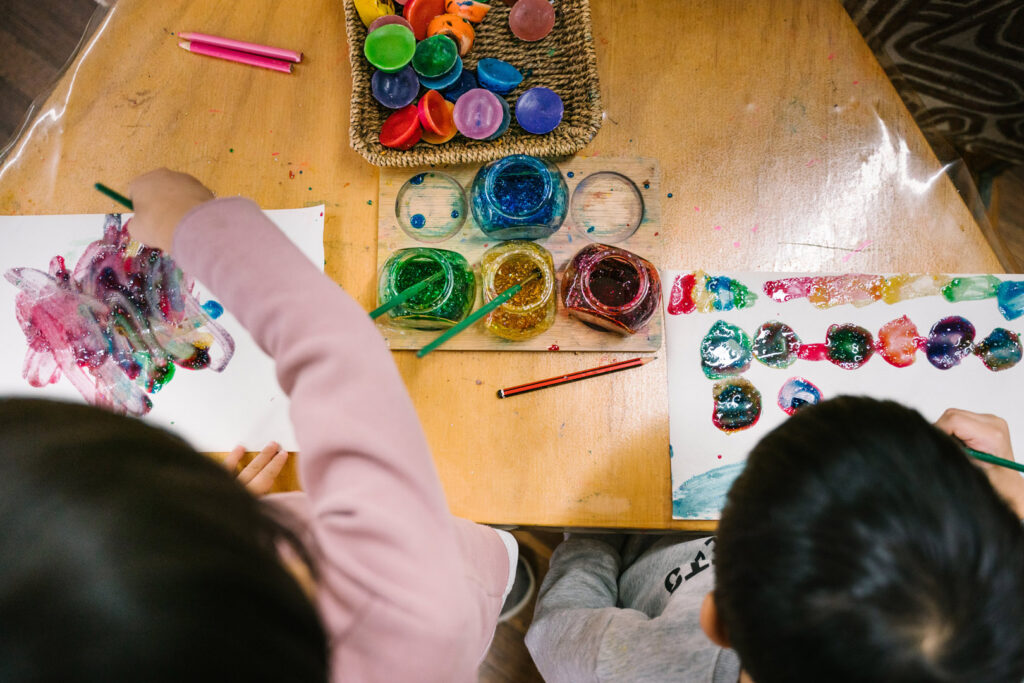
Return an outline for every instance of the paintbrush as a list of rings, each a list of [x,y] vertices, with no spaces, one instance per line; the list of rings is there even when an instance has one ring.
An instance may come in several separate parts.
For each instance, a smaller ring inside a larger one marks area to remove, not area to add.
[[[984,452],[973,449],[963,445],[963,447],[968,456],[983,462],[1018,471],[1024,472],[1024,464],[1019,463],[1009,460]]]
[[[370,312],[370,318],[375,319],[392,309],[414,297],[430,283],[445,275],[443,270],[435,273],[429,277],[405,289]]]
[[[417,352],[417,357],[422,358],[445,342],[505,303],[519,292],[524,285],[541,276],[541,272],[536,269],[533,273],[520,282],[501,292],[493,299],[433,340]]]

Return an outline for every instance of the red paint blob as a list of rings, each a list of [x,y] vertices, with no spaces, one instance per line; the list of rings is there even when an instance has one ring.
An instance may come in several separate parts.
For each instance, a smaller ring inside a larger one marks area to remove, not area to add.
[[[808,297],[814,284],[815,277],[795,277],[790,278],[766,282],[764,286],[764,293],[777,302],[785,302],[794,299]]]
[[[560,349],[559,345],[557,344],[553,344],[547,348],[550,351],[559,351]]]
[[[695,275],[691,273],[681,276],[677,276],[673,284],[669,302],[667,308],[668,314],[675,315],[692,313],[696,307],[693,298],[693,291],[695,283]]]
[[[878,333],[877,345],[879,354],[891,365],[902,368],[911,365],[915,360],[916,353],[922,346],[925,340],[919,336],[917,328],[906,315],[891,321],[882,326]]]

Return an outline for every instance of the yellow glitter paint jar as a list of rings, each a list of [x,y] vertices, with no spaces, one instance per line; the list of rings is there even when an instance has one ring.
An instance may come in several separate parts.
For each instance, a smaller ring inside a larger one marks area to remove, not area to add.
[[[557,304],[555,293],[555,276],[552,256],[545,248],[533,242],[522,240],[514,240],[497,244],[482,255],[481,263],[484,302],[490,301],[510,287],[521,282],[538,270],[542,275],[525,284],[521,291],[504,304],[484,318],[484,327],[497,336],[511,340],[522,340],[532,338],[548,330],[554,322]]]

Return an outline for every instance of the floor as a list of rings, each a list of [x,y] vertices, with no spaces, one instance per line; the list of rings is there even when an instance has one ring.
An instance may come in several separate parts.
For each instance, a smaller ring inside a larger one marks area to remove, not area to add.
[[[94,0],[0,0],[0,148],[20,126],[32,101],[47,89],[75,48],[95,7]],[[532,683],[542,681],[523,643],[523,637],[533,615],[532,601],[524,611],[507,623],[499,625],[489,655],[480,668],[479,683]],[[989,215],[991,221],[1019,262],[1024,264],[1024,165],[1005,172],[995,181]],[[540,531],[531,533],[516,531],[524,556],[531,562],[540,582],[546,572],[551,553],[561,538],[561,534]]]

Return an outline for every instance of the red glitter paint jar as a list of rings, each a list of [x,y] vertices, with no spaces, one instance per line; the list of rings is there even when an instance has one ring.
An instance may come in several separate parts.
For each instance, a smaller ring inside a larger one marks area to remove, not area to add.
[[[561,279],[561,298],[568,313],[588,325],[624,334],[635,334],[657,313],[661,299],[661,283],[657,270],[650,262],[627,250],[603,244],[591,244],[574,255]]]

